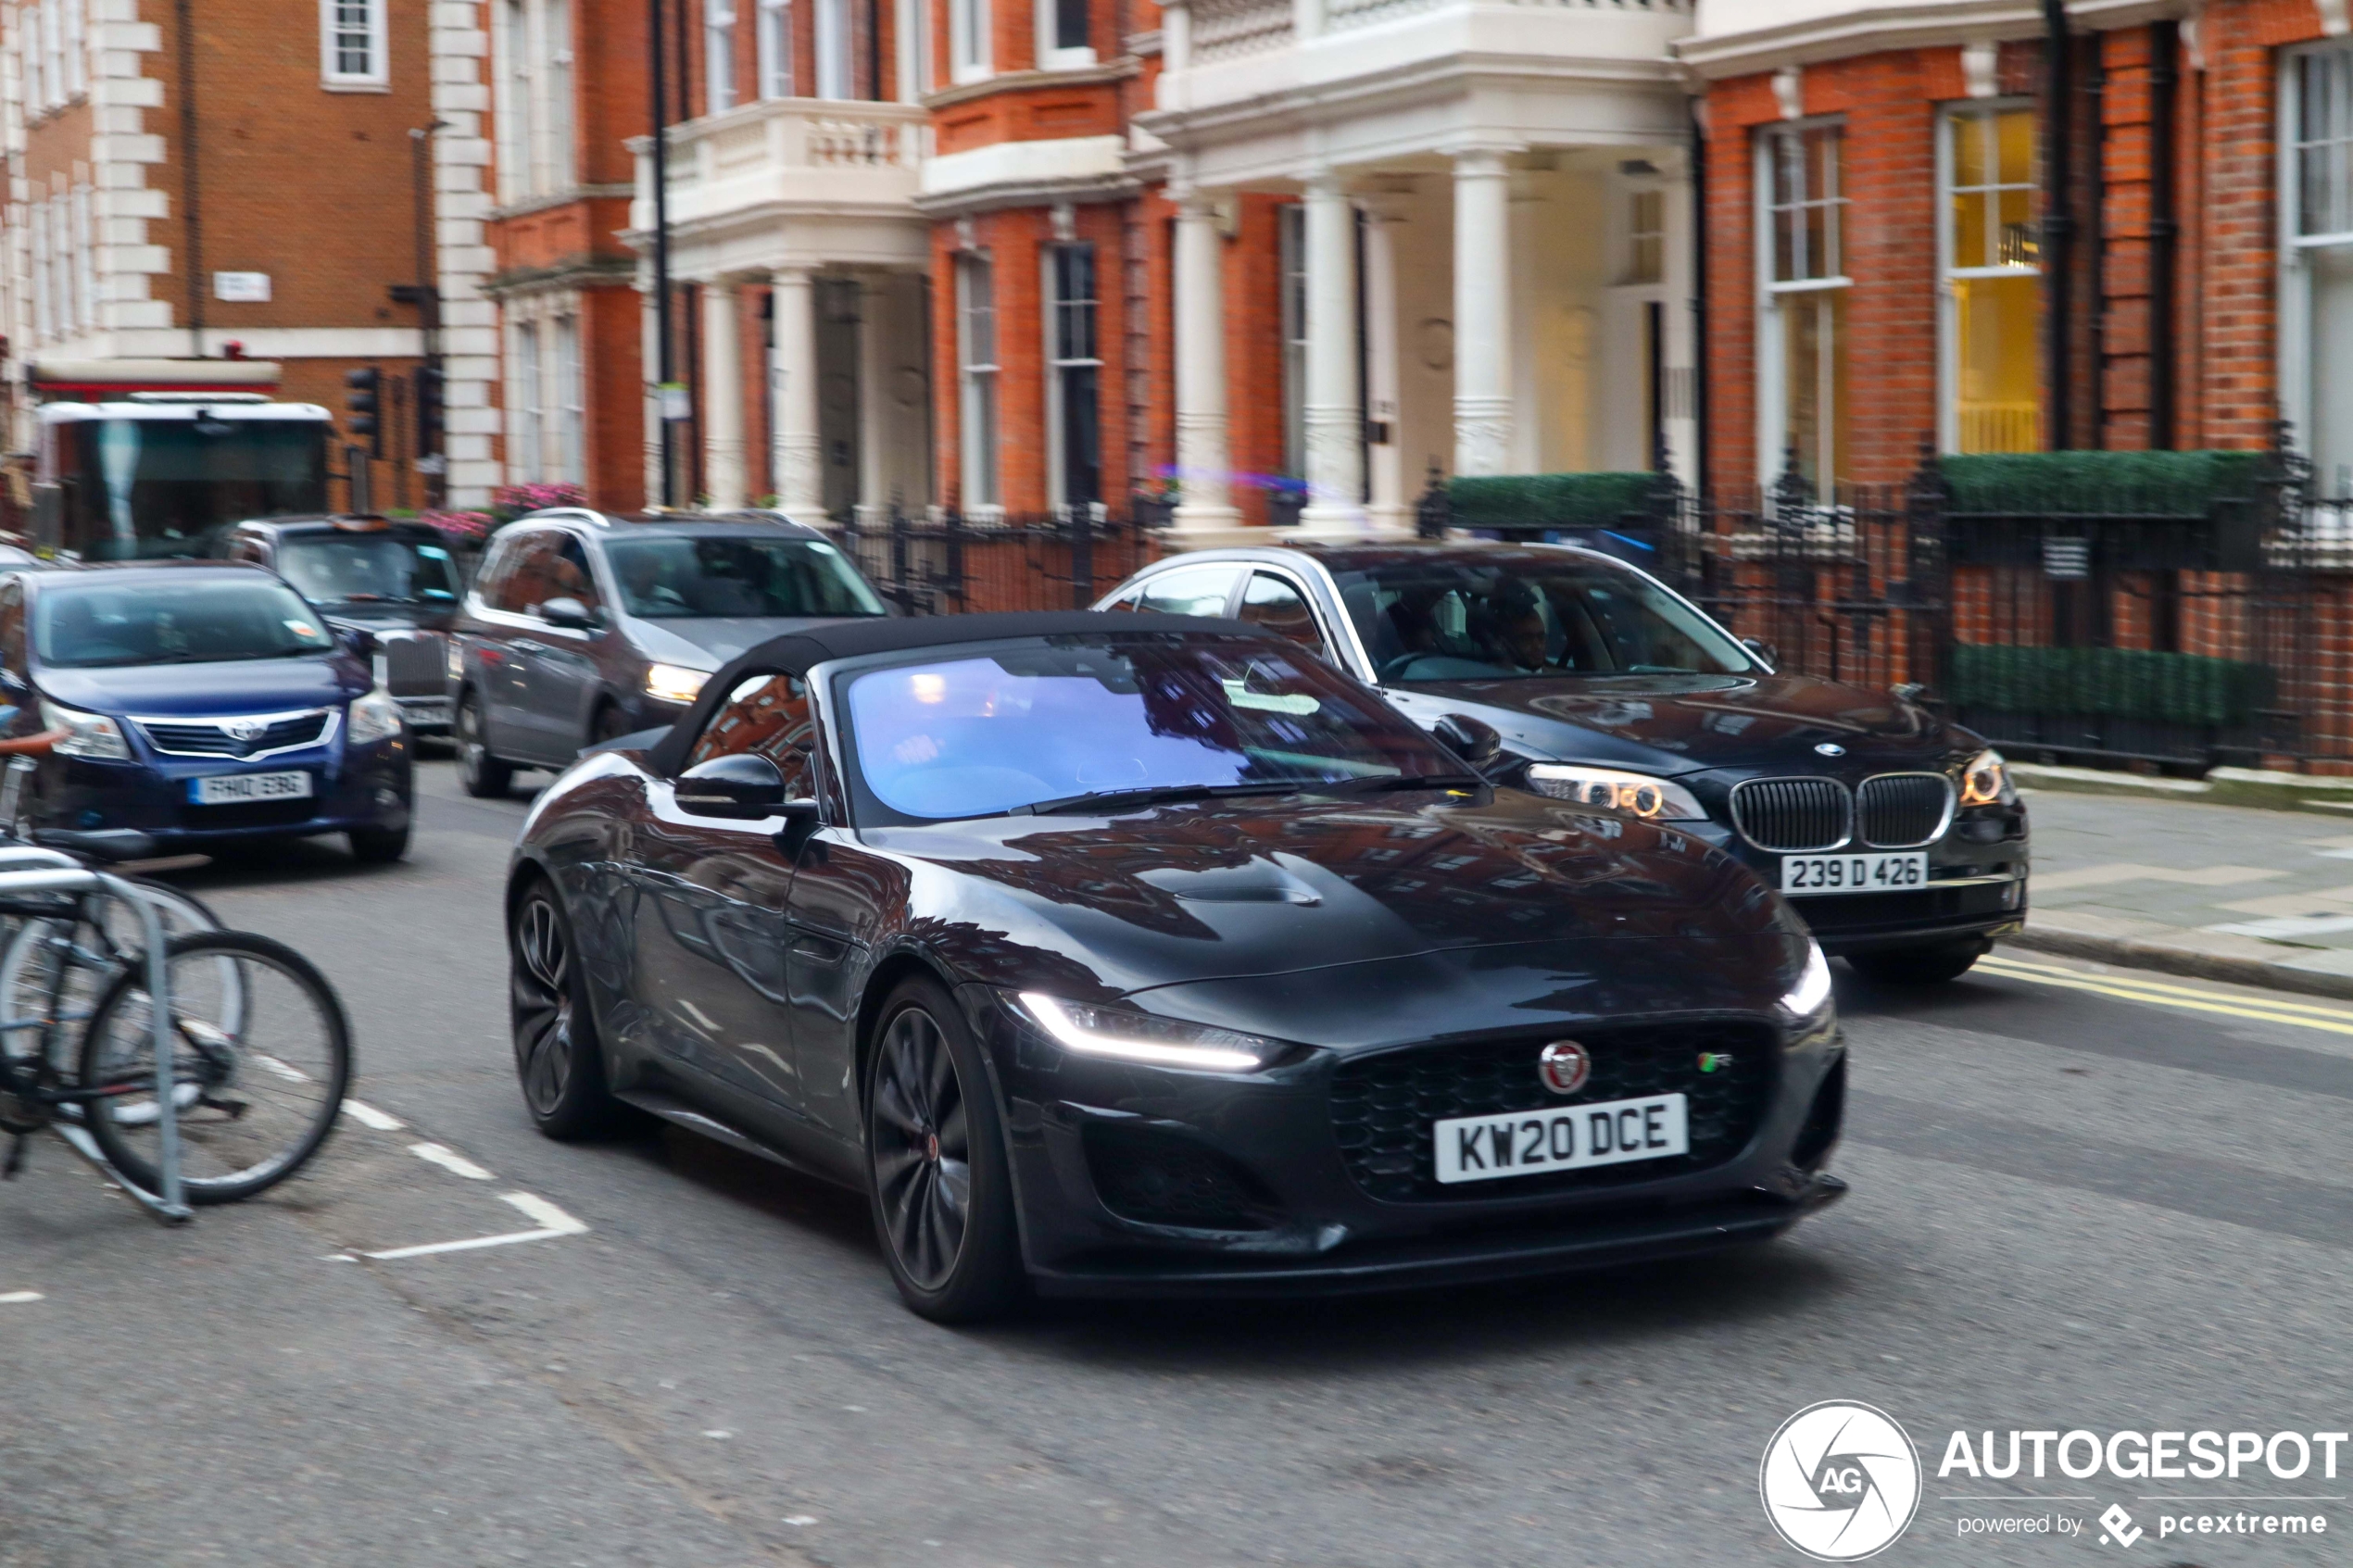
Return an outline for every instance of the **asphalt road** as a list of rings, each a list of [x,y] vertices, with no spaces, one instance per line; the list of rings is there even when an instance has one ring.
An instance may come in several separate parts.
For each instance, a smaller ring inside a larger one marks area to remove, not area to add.
[[[2152,1527],[2162,1483],[1937,1479],[1933,1465],[1953,1428],[2344,1430],[2353,1413],[2353,1009],[2033,960],[1999,963],[1928,1001],[1873,994],[1840,965],[1856,1090],[1842,1168],[1854,1197],[1769,1248],[1612,1274],[1336,1303],[1048,1307],[1014,1324],[947,1332],[901,1311],[874,1250],[862,1201],[672,1133],[613,1147],[559,1147],[530,1130],[509,1069],[497,888],[522,802],[470,802],[434,763],[411,860],[369,872],[323,843],[191,875],[228,919],[296,943],[334,977],[358,1024],[361,1098],[396,1130],[346,1122],[313,1173],[270,1198],[162,1232],[49,1141],[0,1206],[0,1564],[1773,1564],[1804,1561],[1771,1536],[1756,1496],[1759,1454],[1786,1416],[1829,1398],[1870,1401],[1904,1423],[1931,1467],[1918,1520],[1881,1562],[2043,1564],[2089,1553],[2170,1564],[2353,1562],[2353,1480],[2244,1478],[2204,1494],[2320,1497],[2334,1535],[2099,1545],[2096,1524],[2079,1536],[1960,1537],[1962,1518],[2090,1518],[2118,1501]],[[535,1241],[371,1262],[350,1255],[538,1228],[549,1202],[587,1228]]]

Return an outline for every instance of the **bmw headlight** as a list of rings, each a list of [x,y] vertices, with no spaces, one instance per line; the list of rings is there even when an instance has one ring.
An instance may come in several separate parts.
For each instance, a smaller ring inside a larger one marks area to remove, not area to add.
[[[39,705],[44,730],[69,732],[68,736],[56,744],[53,749],[57,755],[108,759],[126,759],[131,754],[119,721],[111,718],[65,708],[44,698]]]
[[[1656,821],[1705,820],[1706,812],[1685,788],[1669,781],[1642,773],[1570,764],[1536,763],[1526,771],[1531,791],[1554,798],[1604,808],[1643,819]]]
[[[1248,1072],[1263,1067],[1283,1050],[1282,1043],[1251,1034],[1164,1019],[1139,1012],[1073,1002],[1034,991],[1019,994],[1020,1008],[1038,1027],[1065,1049],[1078,1054],[1115,1058],[1155,1065],[1227,1072]]]
[[[1961,774],[1960,802],[1964,807],[2014,803],[2017,798],[2016,791],[2008,777],[2005,759],[1996,751],[1989,748],[1981,751],[1966,764]]]
[[[1800,975],[1780,1000],[1779,1007],[1794,1020],[1802,1022],[1810,1021],[1828,1010],[1832,996],[1832,981],[1827,960],[1818,944],[1808,937],[1806,960]]]
[[[401,734],[404,719],[399,704],[385,691],[380,687],[349,704],[347,740],[353,746],[372,744],[397,737]]]
[[[693,702],[709,677],[708,672],[663,663],[655,663],[648,670],[645,688],[648,695],[659,700],[684,706]]]

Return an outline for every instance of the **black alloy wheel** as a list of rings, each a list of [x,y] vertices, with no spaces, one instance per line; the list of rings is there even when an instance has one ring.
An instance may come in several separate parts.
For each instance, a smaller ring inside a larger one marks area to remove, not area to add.
[[[480,798],[504,797],[509,792],[514,769],[489,753],[484,720],[479,696],[470,688],[461,693],[454,721],[461,783],[469,795]]]
[[[933,982],[910,981],[887,1003],[870,1069],[866,1104],[871,1197],[877,1233],[901,1296],[917,1313],[939,1322],[971,1322],[1000,1312],[1021,1293],[1022,1273],[1004,1142],[978,1052],[947,993]]]
[[[541,1133],[560,1140],[586,1138],[612,1131],[622,1120],[621,1107],[610,1092],[575,956],[570,922],[547,883],[538,882],[524,894],[510,922],[510,1018],[518,1077],[528,1110]]]

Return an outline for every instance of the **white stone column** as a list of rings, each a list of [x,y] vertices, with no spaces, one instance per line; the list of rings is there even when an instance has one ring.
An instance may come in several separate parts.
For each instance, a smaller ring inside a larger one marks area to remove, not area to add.
[[[861,511],[878,518],[886,514],[891,502],[891,405],[889,387],[891,370],[890,335],[893,280],[886,275],[875,275],[859,280],[858,368],[858,447]]]
[[[1338,174],[1319,169],[1306,182],[1304,207],[1305,325],[1304,458],[1309,497],[1300,519],[1303,530],[1355,535],[1365,531],[1362,410],[1357,350],[1357,288],[1354,207]]]
[[[1176,195],[1174,321],[1176,339],[1176,459],[1181,494],[1173,522],[1177,532],[1236,528],[1241,517],[1229,499],[1226,370],[1222,290],[1222,240],[1214,199],[1206,193],[1189,189]]]
[[[704,385],[705,486],[711,509],[736,510],[748,503],[745,446],[744,387],[738,286],[731,282],[716,282],[705,285],[701,293]]]
[[[1363,279],[1368,419],[1387,426],[1388,442],[1367,445],[1369,493],[1367,517],[1374,533],[1410,534],[1414,528],[1414,495],[1408,489],[1402,434],[1401,328],[1394,233],[1403,218],[1394,194],[1363,202],[1365,217]]]
[[[1454,153],[1454,368],[1455,472],[1474,476],[1507,472],[1514,424],[1511,341],[1513,273],[1509,227],[1509,174],[1506,152],[1497,148],[1472,148]]]
[[[780,508],[795,521],[812,524],[824,523],[824,486],[820,431],[813,279],[807,269],[782,269],[772,273],[777,382],[772,454]]]
[[[662,420],[661,395],[659,386],[659,310],[648,270],[640,277],[638,295],[640,300],[641,352],[645,402],[644,436],[644,490],[646,506],[656,507],[667,506],[669,498],[663,492],[663,474],[661,459]]]

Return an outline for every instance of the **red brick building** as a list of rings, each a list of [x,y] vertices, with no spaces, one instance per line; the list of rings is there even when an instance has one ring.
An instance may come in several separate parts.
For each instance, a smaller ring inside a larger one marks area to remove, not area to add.
[[[479,107],[468,94],[474,0],[333,0],[294,12],[261,0],[215,0],[189,8],[157,0],[25,0],[0,8],[0,82],[5,82],[8,182],[0,297],[13,378],[25,361],[219,357],[232,349],[284,365],[281,396],[342,408],[345,371],[366,363],[405,374],[422,352],[419,307],[392,299],[391,286],[431,281],[444,293],[452,498],[485,500],[493,471],[490,307],[475,295],[479,212],[468,207]],[[424,498],[410,448],[376,466],[374,494],[382,504],[407,483],[412,502]],[[420,194],[432,215],[419,234]]]
[[[1718,486],[1770,481],[1794,455],[1807,478],[1888,483],[1913,470],[1924,438],[1943,451],[2255,447],[2269,443],[2276,419],[2291,420],[2330,494],[2353,460],[2353,163],[2347,163],[2353,41],[2339,0],[2218,0],[2194,6],[2126,0],[2070,0],[2065,47],[2055,47],[2039,6],[1966,0],[1931,6],[1832,0],[1703,0],[1697,30],[1677,51],[1705,87],[1709,477]]]

